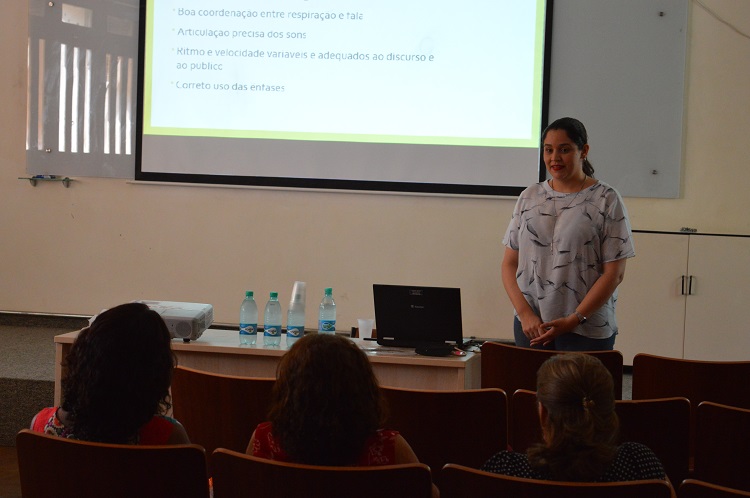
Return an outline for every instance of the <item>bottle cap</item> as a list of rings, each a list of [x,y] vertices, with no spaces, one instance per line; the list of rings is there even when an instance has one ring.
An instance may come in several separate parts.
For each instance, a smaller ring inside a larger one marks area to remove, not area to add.
[[[247,292],[246,290],[245,296],[246,298],[253,297],[254,294],[252,290],[248,290]]]
[[[278,298],[278,293],[276,292],[270,292],[270,298],[275,299],[273,298]]]
[[[301,281],[295,281],[292,292],[291,303],[305,303],[306,297],[306,283]]]
[[[325,295],[332,295],[332,288],[328,287],[327,289],[326,287],[324,291]]]

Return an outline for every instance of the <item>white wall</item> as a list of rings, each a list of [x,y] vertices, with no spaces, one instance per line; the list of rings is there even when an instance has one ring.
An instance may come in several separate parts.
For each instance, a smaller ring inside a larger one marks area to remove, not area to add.
[[[333,286],[342,328],[354,325],[357,317],[372,315],[371,283],[380,282],[462,287],[465,334],[486,337],[511,337],[512,310],[500,285],[501,239],[515,201],[509,199],[482,199],[146,185],[111,179],[79,178],[68,188],[47,182],[34,188],[17,177],[25,175],[25,81],[27,22],[26,2],[14,0],[0,4],[0,103],[0,273],[0,310],[86,314],[132,299],[157,299],[213,303],[217,322],[235,323],[244,289],[251,288],[262,297],[276,289],[287,302],[294,279],[308,281],[308,324],[316,320],[316,304],[324,286]],[[626,199],[634,229],[674,231],[686,225],[708,233],[750,234],[750,195],[746,195],[750,97],[750,42],[714,19],[697,4],[691,4],[682,196],[678,199]],[[746,33],[750,32],[750,3],[733,0],[703,0],[705,4]],[[623,135],[621,154],[637,154],[638,145]]]

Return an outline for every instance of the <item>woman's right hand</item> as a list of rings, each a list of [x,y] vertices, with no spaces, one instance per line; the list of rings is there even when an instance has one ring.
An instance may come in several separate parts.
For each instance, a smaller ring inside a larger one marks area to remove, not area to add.
[[[524,335],[530,340],[539,336],[544,332],[540,327],[542,322],[541,317],[538,316],[527,302],[519,287],[516,275],[518,267],[518,251],[506,246],[501,269],[502,279],[503,285],[512,303],[522,327]]]
[[[541,328],[542,321],[540,317],[532,312],[527,314],[521,315],[519,317],[522,327],[524,335],[530,340],[540,336],[544,332]]]

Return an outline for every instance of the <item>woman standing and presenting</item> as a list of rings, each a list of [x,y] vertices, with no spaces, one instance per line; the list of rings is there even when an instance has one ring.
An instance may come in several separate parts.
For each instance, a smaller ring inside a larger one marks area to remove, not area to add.
[[[514,332],[516,345],[569,351],[613,350],[617,329],[615,317],[616,290],[624,276],[626,259],[635,256],[630,225],[622,199],[616,190],[593,177],[594,171],[587,158],[589,151],[587,132],[582,123],[574,118],[561,118],[548,126],[542,135],[543,158],[550,179],[527,188],[520,195],[503,241],[505,248],[502,270],[503,285],[515,309]]]

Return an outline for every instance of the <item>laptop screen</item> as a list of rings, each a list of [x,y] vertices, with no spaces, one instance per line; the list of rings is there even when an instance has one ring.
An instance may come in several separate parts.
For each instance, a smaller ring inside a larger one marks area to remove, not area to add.
[[[418,347],[437,344],[462,344],[463,340],[460,293],[460,288],[454,288],[373,284],[374,305],[378,344],[402,347]]]

